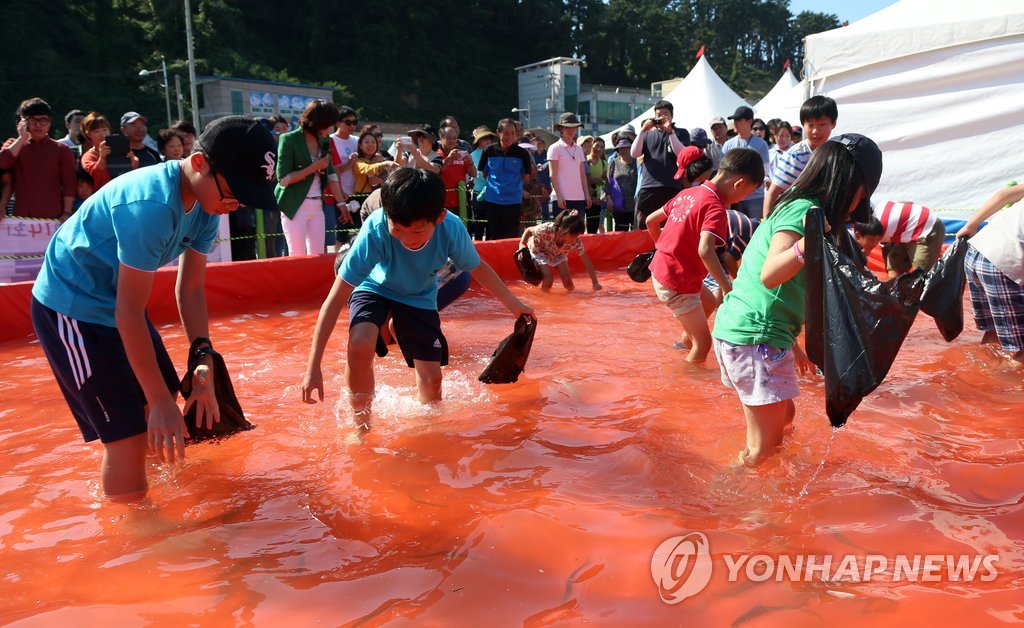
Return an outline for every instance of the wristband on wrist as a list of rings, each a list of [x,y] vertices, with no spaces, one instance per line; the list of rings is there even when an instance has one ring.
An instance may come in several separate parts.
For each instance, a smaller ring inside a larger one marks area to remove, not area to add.
[[[799,246],[799,241],[793,243],[792,249],[797,259],[802,265],[805,261],[804,254],[800,251]]]
[[[192,342],[189,349],[189,355],[193,356],[203,349],[207,347],[212,350],[212,343],[209,338],[201,337],[197,337]]]

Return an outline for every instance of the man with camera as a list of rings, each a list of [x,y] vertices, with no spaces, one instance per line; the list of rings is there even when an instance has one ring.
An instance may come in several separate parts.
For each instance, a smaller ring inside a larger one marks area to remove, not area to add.
[[[18,137],[6,145],[0,152],[0,171],[14,171],[14,216],[65,220],[71,215],[77,187],[75,158],[70,148],[48,137],[52,120],[52,110],[49,104],[37,97],[22,102],[16,113]]]
[[[147,134],[147,118],[136,112],[130,111],[122,115],[120,122],[121,133],[128,138],[131,151],[138,160],[140,168],[157,164],[162,162],[159,152],[149,147],[145,142]]]
[[[636,204],[637,228],[644,228],[648,216],[668,203],[682,188],[681,183],[674,178],[677,169],[676,156],[689,142],[689,133],[684,129],[676,129],[673,124],[674,109],[672,103],[666,100],[659,100],[654,107],[654,118],[646,120],[631,147],[631,154],[634,159],[643,158],[643,176]]]

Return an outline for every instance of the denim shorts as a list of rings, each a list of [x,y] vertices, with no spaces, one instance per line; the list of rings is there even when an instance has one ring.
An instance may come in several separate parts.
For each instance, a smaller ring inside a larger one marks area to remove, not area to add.
[[[782,349],[765,344],[751,345],[736,345],[715,337],[713,341],[716,355],[720,366],[722,384],[737,391],[741,404],[748,406],[763,406],[799,397],[799,388],[792,349]]]

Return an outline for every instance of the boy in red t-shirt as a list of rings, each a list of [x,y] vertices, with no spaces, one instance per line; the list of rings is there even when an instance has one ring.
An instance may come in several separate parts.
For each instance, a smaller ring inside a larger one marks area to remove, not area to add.
[[[714,178],[696,187],[683,190],[667,204],[647,217],[647,227],[656,244],[656,252],[650,266],[655,294],[670,309],[682,326],[692,344],[686,360],[690,362],[704,362],[712,344],[710,332],[700,299],[702,282],[709,272],[726,294],[731,290],[731,283],[716,254],[716,246],[725,243],[728,233],[727,207],[744,198],[763,182],[764,174],[761,156],[752,149],[735,149],[725,155]],[[688,147],[678,156],[676,180],[684,175],[692,147]]]

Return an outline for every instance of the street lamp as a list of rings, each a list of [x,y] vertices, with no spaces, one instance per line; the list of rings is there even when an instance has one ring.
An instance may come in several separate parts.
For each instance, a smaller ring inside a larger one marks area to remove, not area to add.
[[[528,105],[524,108],[520,108],[516,107],[511,109],[511,113],[525,113],[525,126],[530,127],[530,106]]]
[[[167,69],[165,60],[163,56],[161,56],[161,68],[163,79],[163,86],[165,93],[166,114],[167,118],[167,125],[170,126],[173,122],[171,116],[171,112],[169,92],[169,85],[167,75]],[[144,69],[139,72],[139,77],[146,77],[157,72],[159,70],[146,70]]]

